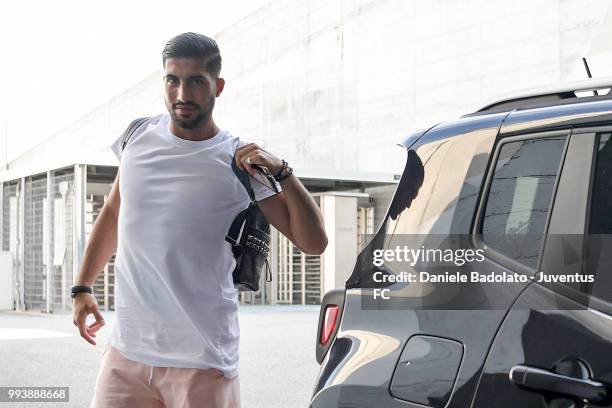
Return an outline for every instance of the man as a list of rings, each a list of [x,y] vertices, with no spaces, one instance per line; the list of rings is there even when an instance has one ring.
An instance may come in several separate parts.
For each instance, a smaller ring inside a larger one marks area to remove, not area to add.
[[[150,118],[135,131],[123,150],[121,137],[110,146],[120,161],[120,168],[108,199],[96,220],[74,289],[74,322],[84,339],[95,346],[95,334],[104,324],[95,297],[86,291],[95,281],[97,275],[116,250],[115,314],[116,319],[98,376],[92,406],[98,408],[181,407],[239,407],[237,292],[233,285],[231,273],[235,264],[230,245],[224,238],[234,217],[249,204],[248,194],[230,168],[234,153],[237,166],[256,176],[255,164],[267,167],[280,183],[279,194],[251,177],[258,205],[269,222],[305,253],[321,255],[327,244],[321,213],[304,187],[285,162],[255,144],[246,144],[216,125],[212,116],[215,100],[222,93],[225,82],[220,76],[221,58],[216,41],[201,34],[185,33],[172,38],[163,49],[165,101],[169,113]],[[94,314],[95,322],[85,325],[88,314]]]

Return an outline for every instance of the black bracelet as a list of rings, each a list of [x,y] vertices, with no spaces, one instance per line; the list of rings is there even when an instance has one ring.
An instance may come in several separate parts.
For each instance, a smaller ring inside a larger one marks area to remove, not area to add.
[[[282,166],[279,172],[275,175],[274,174],[274,178],[276,181],[280,181],[291,175],[293,171],[291,167],[288,167],[288,163],[283,159],[282,162]]]
[[[276,178],[275,176],[275,180],[279,182],[283,180],[292,174],[293,170],[291,167],[286,167],[284,173],[279,175]]]
[[[275,178],[275,179],[281,175],[286,168],[288,164],[283,158],[282,160],[282,166],[278,173],[272,176]]]
[[[93,292],[92,287],[83,285],[75,285],[71,286],[71,298],[73,298],[79,293],[86,293],[93,294]]]

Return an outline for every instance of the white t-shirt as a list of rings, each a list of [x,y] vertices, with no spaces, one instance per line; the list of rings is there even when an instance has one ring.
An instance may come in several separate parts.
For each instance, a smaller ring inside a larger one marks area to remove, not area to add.
[[[210,139],[199,141],[182,139],[170,132],[170,114],[162,114],[147,120],[131,137],[123,152],[121,148],[122,136],[110,146],[120,161],[120,190],[121,202],[118,223],[118,245],[115,262],[115,320],[109,342],[129,359],[152,366],[167,367],[214,368],[221,370],[227,378],[238,376],[239,347],[238,297],[231,278],[235,263],[230,244],[224,239],[235,216],[249,205],[249,196],[231,168],[231,161],[237,147],[246,143],[222,130]],[[273,190],[250,177],[257,199],[261,200],[274,194]]]

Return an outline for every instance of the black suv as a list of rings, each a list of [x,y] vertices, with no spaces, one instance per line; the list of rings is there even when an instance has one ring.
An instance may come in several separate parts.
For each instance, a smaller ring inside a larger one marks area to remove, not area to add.
[[[359,255],[344,288],[328,292],[321,303],[316,356],[321,367],[310,404],[311,408],[441,407],[612,407],[612,241],[612,178],[612,79],[597,79],[520,94],[494,102],[455,121],[440,124],[409,136],[403,142],[407,152],[406,166],[382,225]],[[429,282],[392,279],[408,272],[419,273],[418,266],[394,263],[380,255],[408,237],[422,249],[460,247],[474,255],[455,270],[457,277],[479,268],[492,279],[467,283]]]

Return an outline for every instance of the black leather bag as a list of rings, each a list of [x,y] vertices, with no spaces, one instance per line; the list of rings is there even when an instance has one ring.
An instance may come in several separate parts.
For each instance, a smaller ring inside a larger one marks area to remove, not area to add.
[[[238,168],[234,158],[232,158],[232,169],[246,190],[251,200],[249,206],[238,214],[231,225],[225,240],[232,244],[232,251],[236,260],[236,265],[233,271],[233,281],[236,288],[240,291],[259,291],[262,268],[266,267],[266,281],[271,282],[272,276],[267,259],[270,247],[270,229],[269,224],[264,215],[259,208],[247,172]]]

